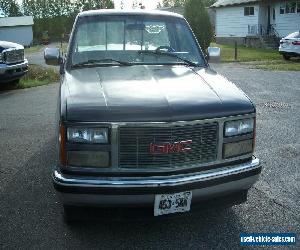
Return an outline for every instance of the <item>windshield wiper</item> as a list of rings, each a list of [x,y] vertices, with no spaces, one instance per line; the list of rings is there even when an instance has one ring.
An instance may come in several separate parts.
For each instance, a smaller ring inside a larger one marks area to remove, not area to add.
[[[91,66],[95,65],[96,66],[101,65],[107,63],[116,63],[123,66],[131,66],[132,64],[128,62],[121,61],[113,59],[108,58],[106,59],[92,59],[82,62],[72,65],[72,68],[75,68],[85,66]],[[113,65],[115,64],[110,64]]]
[[[149,54],[160,55],[173,57],[178,59],[184,62],[186,65],[195,67],[199,66],[198,64],[183,58],[178,55],[171,52],[164,52],[157,50],[139,50],[138,53],[141,54]]]

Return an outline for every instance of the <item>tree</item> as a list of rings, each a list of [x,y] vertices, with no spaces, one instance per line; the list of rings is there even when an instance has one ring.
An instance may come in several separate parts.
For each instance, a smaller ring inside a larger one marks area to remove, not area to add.
[[[202,0],[187,0],[185,7],[185,9],[184,14],[187,20],[190,24],[197,38],[197,39],[201,46],[204,51],[207,50],[207,49],[211,42],[213,38],[213,32],[209,16],[205,8],[204,4]]]
[[[132,9],[137,9],[138,7],[138,5],[137,0],[133,0],[132,5]]]
[[[13,16],[21,16],[22,14],[20,10],[20,7],[16,0],[0,0],[0,8],[2,11],[4,16],[12,17]]]
[[[124,1],[125,0],[121,0],[120,7],[122,9],[124,9],[125,6]]]
[[[164,7],[184,7],[187,1],[188,0],[163,0],[163,2],[162,3]],[[205,7],[209,7],[210,6],[217,1],[215,0],[202,0],[202,4],[203,3]]]
[[[87,10],[106,9],[109,9],[114,8],[114,4],[112,0],[76,0],[74,5],[77,7],[75,7],[78,11]]]
[[[164,7],[177,7],[182,6],[182,8],[185,4],[186,0],[163,0],[162,4],[163,4]]]
[[[114,9],[115,8],[114,3],[112,0],[105,0],[105,8],[110,9]]]
[[[215,0],[205,0],[204,3],[205,7],[209,7],[215,3],[217,1]]]
[[[9,16],[22,16],[22,13],[21,13],[19,4],[14,1],[11,1],[11,4],[9,10]]]

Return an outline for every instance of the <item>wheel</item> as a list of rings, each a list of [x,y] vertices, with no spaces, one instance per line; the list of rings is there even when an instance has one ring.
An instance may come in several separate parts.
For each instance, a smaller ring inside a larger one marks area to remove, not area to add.
[[[283,58],[286,60],[290,60],[290,56],[283,54]]]
[[[11,85],[15,85],[14,86],[19,84],[20,80],[21,79],[17,79],[7,82]]]

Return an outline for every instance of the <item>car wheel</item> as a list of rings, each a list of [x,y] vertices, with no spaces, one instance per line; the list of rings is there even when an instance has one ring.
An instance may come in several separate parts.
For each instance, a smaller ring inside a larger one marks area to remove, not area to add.
[[[20,81],[20,79],[16,79],[8,82],[12,85],[18,85]]]
[[[283,58],[286,60],[290,60],[290,56],[287,55],[283,55]]]

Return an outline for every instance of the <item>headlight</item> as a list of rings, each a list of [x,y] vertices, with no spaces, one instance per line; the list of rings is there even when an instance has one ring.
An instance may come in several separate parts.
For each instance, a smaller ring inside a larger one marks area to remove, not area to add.
[[[72,128],[67,128],[67,137],[68,141],[72,142],[83,143],[99,143],[104,144],[108,143],[108,128],[90,128],[74,127],[70,127]]]
[[[247,118],[249,119],[237,120],[233,121],[229,121],[225,123],[225,127],[224,131],[225,137],[227,137],[245,134],[253,132],[254,128],[254,119],[252,118]]]

